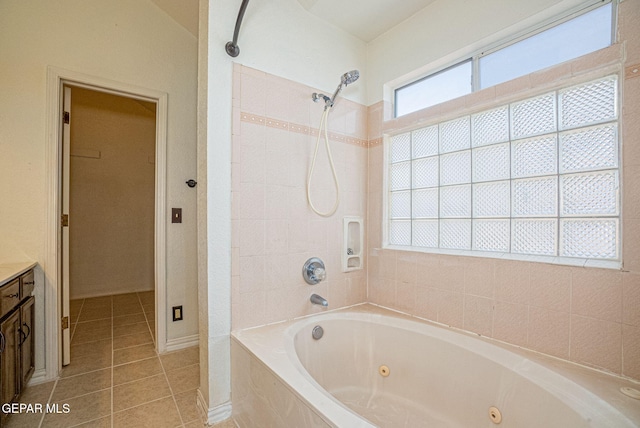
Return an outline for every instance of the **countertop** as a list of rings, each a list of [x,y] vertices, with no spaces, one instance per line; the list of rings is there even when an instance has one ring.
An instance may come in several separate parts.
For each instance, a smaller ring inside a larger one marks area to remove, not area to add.
[[[26,272],[36,266],[37,262],[29,261],[28,262],[6,263],[0,263],[0,286],[4,285],[15,278]]]

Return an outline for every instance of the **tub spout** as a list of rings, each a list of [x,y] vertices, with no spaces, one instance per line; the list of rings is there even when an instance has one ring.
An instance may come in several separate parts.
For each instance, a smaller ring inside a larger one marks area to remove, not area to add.
[[[311,303],[313,304],[320,305],[326,307],[328,307],[328,303],[327,300],[320,296],[316,294],[312,294],[310,298]]]

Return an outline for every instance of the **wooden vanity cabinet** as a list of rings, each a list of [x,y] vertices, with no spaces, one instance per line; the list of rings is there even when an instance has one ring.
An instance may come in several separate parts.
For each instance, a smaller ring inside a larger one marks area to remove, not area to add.
[[[20,375],[21,379],[21,389],[24,388],[34,372],[35,367],[34,342],[33,327],[35,324],[35,314],[34,307],[35,297],[31,296],[23,302],[20,308],[21,317],[20,334],[20,357],[21,371]]]
[[[0,287],[0,405],[17,401],[21,392],[26,386],[34,371],[34,350],[35,344],[34,337],[35,315],[34,306],[35,298],[31,295],[34,288],[34,282],[33,269]],[[7,414],[0,412],[0,428],[4,425]]]
[[[2,391],[2,404],[9,403],[18,398],[21,387],[21,375],[18,369],[20,365],[20,310],[16,309],[0,323],[0,332],[2,335],[0,338],[0,356]]]

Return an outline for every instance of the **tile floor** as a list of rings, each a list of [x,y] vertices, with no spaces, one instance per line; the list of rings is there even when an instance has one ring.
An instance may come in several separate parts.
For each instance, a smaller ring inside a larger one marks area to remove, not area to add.
[[[59,380],[27,387],[19,401],[26,403],[56,403],[69,405],[70,413],[28,414],[14,414],[8,420],[7,427],[137,427],[182,427],[189,428],[202,426],[196,406],[196,390],[199,384],[199,366],[198,347],[193,347],[161,355],[155,352],[154,338],[155,332],[154,295],[152,291],[77,300],[71,300],[71,364],[63,367]],[[228,421],[220,428],[235,427],[233,421]]]

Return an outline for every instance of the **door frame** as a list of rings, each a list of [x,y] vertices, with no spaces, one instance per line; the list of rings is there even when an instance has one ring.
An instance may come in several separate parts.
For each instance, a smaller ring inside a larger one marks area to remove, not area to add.
[[[156,103],[155,195],[154,258],[156,333],[156,348],[159,353],[165,352],[167,344],[166,326],[167,320],[165,308],[166,304],[166,226],[168,219],[166,203],[168,94],[163,92],[50,66],[47,69],[47,125],[45,162],[46,172],[46,249],[43,268],[45,273],[45,356],[46,378],[51,379],[57,377],[61,367],[61,326],[62,310],[60,300],[62,289],[61,253],[62,249],[60,226],[62,179],[62,129],[63,85],[79,87],[120,96]]]

